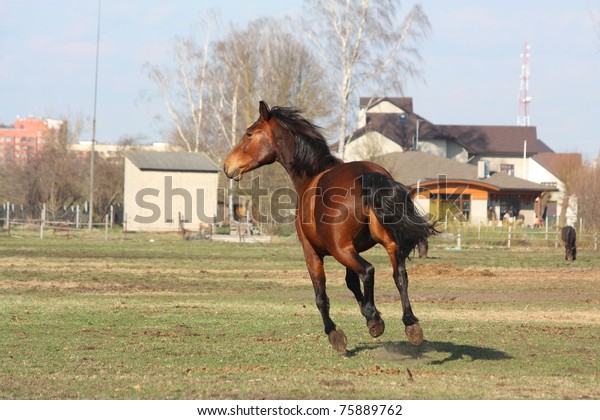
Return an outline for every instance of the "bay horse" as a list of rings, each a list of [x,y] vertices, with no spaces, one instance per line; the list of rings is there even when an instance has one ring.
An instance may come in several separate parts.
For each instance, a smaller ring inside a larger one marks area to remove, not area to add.
[[[393,278],[400,293],[406,334],[413,346],[423,342],[423,332],[412,310],[408,294],[408,278],[405,263],[411,252],[419,242],[436,233],[435,225],[419,214],[406,187],[396,182],[384,167],[366,161],[345,163],[331,154],[329,147],[319,128],[303,117],[298,109],[283,107],[270,107],[263,101],[259,101],[259,118],[251,125],[225,159],[224,172],[231,179],[239,181],[245,173],[262,166],[277,162],[283,166],[289,175],[298,195],[295,224],[316,297],[316,305],[322,317],[325,333],[334,349],[342,353],[346,352],[347,338],[342,329],[338,329],[329,314],[330,305],[326,290],[326,278],[324,270],[324,256],[332,256],[346,267],[346,284],[354,295],[372,337],[378,337],[384,332],[385,324],[374,303],[374,267],[359,254],[378,243],[384,246],[393,267]]]
[[[575,261],[577,252],[576,247],[576,233],[575,229],[571,226],[564,226],[561,231],[561,238],[563,243],[565,247],[565,260],[570,261]]]

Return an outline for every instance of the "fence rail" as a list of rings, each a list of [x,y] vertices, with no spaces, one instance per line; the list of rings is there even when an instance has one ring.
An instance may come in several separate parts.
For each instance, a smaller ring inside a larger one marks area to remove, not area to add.
[[[455,248],[475,247],[516,248],[521,247],[544,248],[558,248],[562,246],[561,231],[555,228],[551,229],[520,227],[495,227],[481,226],[477,227],[469,226],[450,226],[438,235],[430,240],[430,244]],[[579,230],[577,234],[577,247],[581,249],[589,249],[598,250],[599,234],[591,231]]]
[[[452,248],[487,247],[496,248],[557,248],[562,247],[560,230],[557,226],[535,228],[519,226],[494,226],[482,224],[476,226],[458,223],[441,223],[441,234],[430,239],[430,245]],[[43,239],[45,233],[49,231],[53,234],[57,235],[63,234],[68,237],[82,231],[87,230],[87,224],[86,215],[77,208],[73,211],[66,211],[59,220],[48,220],[44,206],[40,206],[39,218],[25,217],[23,212],[6,210],[12,206],[7,203],[0,206],[0,233],[11,236],[11,229],[16,229],[22,231],[39,232],[39,236]],[[598,243],[600,239],[598,232],[583,229],[582,224],[576,226],[577,236],[577,248],[582,249],[598,250]],[[106,239],[110,228],[115,224],[113,208],[100,222],[92,224],[96,231],[103,230]],[[12,205],[13,210],[18,210],[19,206]]]
[[[11,229],[30,229],[39,230],[40,238],[43,238],[45,230],[51,229],[54,233],[61,232],[66,232],[68,237],[75,230],[87,228],[89,220],[89,216],[85,208],[88,206],[72,205],[74,206],[60,208],[51,212],[47,211],[46,204],[31,206],[7,202],[0,204],[0,228],[11,236]],[[106,214],[100,222],[93,223],[92,226],[97,228],[102,227],[107,231],[109,227],[113,227],[115,216],[114,208],[111,204]]]

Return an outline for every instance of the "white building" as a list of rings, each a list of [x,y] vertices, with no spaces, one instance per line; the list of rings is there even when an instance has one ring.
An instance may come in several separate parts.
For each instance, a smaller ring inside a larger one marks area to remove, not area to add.
[[[182,228],[196,232],[201,224],[213,223],[217,213],[218,167],[205,153],[138,151],[126,151],[125,155],[124,198],[124,229],[128,231],[176,231]]]

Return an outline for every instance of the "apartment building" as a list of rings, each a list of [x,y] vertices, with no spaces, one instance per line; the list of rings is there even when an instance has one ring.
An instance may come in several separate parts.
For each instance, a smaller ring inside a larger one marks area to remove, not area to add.
[[[59,131],[63,125],[63,121],[39,118],[21,118],[17,117],[14,125],[0,125],[0,164],[7,163],[22,163],[33,158],[39,154],[49,142],[53,134]]]

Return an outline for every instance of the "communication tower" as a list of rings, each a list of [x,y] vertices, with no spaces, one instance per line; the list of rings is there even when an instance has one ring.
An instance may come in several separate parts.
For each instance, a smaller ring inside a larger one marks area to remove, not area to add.
[[[532,98],[529,95],[529,85],[530,67],[529,63],[530,53],[530,45],[526,42],[524,45],[523,51],[521,54],[521,64],[520,87],[518,98],[519,108],[519,112],[517,121],[517,125],[522,126],[530,126],[530,116],[529,112],[530,104]]]

